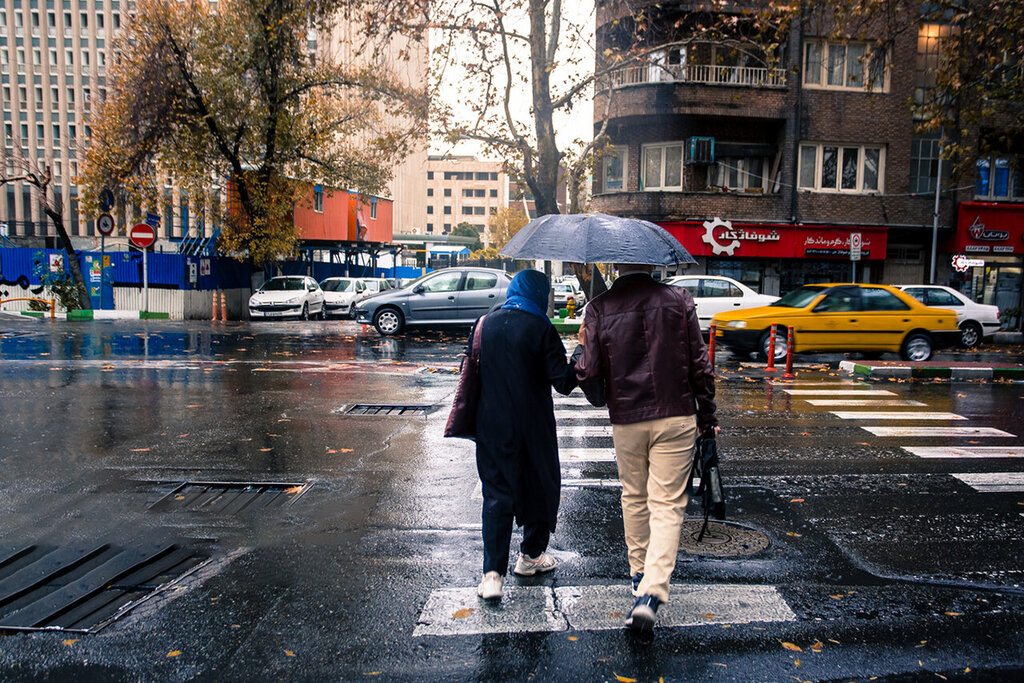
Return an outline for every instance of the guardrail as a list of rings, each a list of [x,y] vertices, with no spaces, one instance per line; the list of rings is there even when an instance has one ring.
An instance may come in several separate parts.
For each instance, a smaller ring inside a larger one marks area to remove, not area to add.
[[[787,73],[785,69],[772,69],[761,67],[729,66],[706,64],[672,64],[644,63],[612,71],[608,76],[612,89],[635,85],[662,83],[683,83],[761,88],[782,88],[786,86]]]
[[[10,302],[19,301],[33,301],[45,304],[49,307],[51,319],[55,318],[55,312],[56,304],[55,299],[48,300],[31,297],[15,297],[17,298],[0,299],[0,305]]]

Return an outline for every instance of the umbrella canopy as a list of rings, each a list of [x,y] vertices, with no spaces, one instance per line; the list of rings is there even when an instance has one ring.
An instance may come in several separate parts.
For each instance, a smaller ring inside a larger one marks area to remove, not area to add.
[[[667,266],[697,262],[674,237],[660,226],[645,220],[619,217],[598,213],[581,214],[551,214],[532,220],[516,234],[500,252],[504,256],[520,259],[541,259],[583,263],[622,263]]]

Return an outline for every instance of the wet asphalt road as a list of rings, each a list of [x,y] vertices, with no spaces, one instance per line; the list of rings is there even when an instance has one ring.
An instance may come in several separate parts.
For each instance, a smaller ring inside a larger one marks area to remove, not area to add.
[[[795,385],[767,382],[757,363],[723,362],[719,392],[723,477],[729,492],[729,517],[769,544],[752,554],[726,557],[681,553],[674,578],[676,610],[651,642],[640,642],[617,627],[630,605],[615,473],[603,413],[558,400],[564,496],[552,549],[561,566],[546,578],[514,579],[501,607],[482,606],[472,596],[480,566],[479,505],[472,444],[441,438],[465,332],[425,333],[387,339],[353,323],[44,322],[0,320],[0,514],[0,552],[27,544],[58,548],[103,543],[134,549],[163,541],[192,549],[209,561],[97,633],[9,632],[0,639],[0,678],[7,680],[754,680],[933,680],[1011,680],[1024,669],[1024,384],[964,382],[856,382],[836,369],[838,357],[802,357]],[[296,499],[288,504],[228,511],[177,503],[182,482],[277,482]],[[335,411],[359,403],[432,405],[425,416],[351,416]],[[832,412],[950,413],[963,419],[851,417]],[[966,360],[1020,361],[1020,348],[954,355]],[[19,603],[0,579],[0,617]],[[940,431],[965,427],[976,431],[944,437]],[[872,394],[795,393],[857,390]]]

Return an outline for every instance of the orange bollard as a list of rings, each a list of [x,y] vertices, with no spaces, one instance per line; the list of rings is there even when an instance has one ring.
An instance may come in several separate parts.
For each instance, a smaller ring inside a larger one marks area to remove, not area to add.
[[[776,331],[777,325],[773,323],[771,327],[767,363],[765,370],[765,372],[775,372],[776,370],[774,363],[774,357],[776,345]]]
[[[709,339],[708,350],[709,360],[712,372],[714,372],[715,360],[715,343],[716,325],[712,323],[709,328]]]
[[[781,377],[785,379],[791,379],[795,378],[795,374],[793,372],[793,360],[794,338],[794,331],[793,327],[787,327],[787,349],[786,366],[785,371]]]
[[[228,321],[228,313],[226,301],[226,296],[224,292],[220,292],[221,306],[221,321]]]
[[[218,311],[217,292],[213,290],[212,295],[212,315],[211,320],[216,322],[218,318]]]

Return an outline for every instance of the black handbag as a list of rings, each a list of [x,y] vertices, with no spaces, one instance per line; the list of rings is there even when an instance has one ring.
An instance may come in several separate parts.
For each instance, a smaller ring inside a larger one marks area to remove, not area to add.
[[[470,344],[469,352],[463,359],[460,370],[460,376],[453,402],[444,433],[444,437],[476,439],[476,418],[481,389],[480,364],[480,340],[483,321],[486,316],[482,316],[477,323]]]
[[[713,516],[716,520],[725,521],[726,515],[725,494],[719,471],[719,459],[715,437],[713,431],[706,435],[701,435],[697,438],[689,485],[692,491],[693,479],[696,476],[700,478],[700,484],[693,496],[701,499],[704,515],[704,521],[697,539],[698,544],[702,539],[708,527],[709,516]]]

